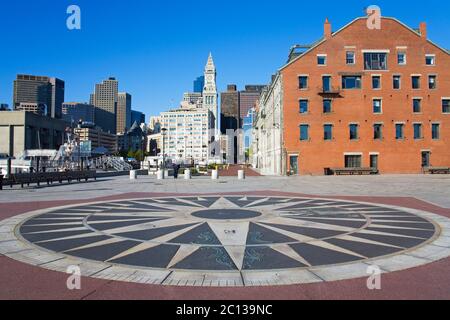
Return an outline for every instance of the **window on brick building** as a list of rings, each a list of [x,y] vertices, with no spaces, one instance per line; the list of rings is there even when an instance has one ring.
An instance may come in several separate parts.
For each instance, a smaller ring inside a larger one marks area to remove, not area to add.
[[[364,53],[364,60],[365,70],[387,70],[387,53]]]
[[[393,89],[397,90],[400,89],[401,89],[401,76],[399,75],[394,75],[393,78]]]
[[[326,125],[324,125],[324,140],[328,141],[333,139],[333,135],[332,130],[333,132],[333,126],[328,124]]]
[[[440,138],[440,124],[436,123],[432,124],[432,139],[435,140],[439,140]]]
[[[414,98],[413,101],[413,112],[416,113],[420,113],[422,112],[422,108],[421,103],[422,105],[422,100],[419,98]]]
[[[437,76],[435,75],[429,75],[428,79],[428,83],[429,89],[436,89],[437,87]]]
[[[331,113],[332,111],[332,100],[328,99],[324,99],[323,102],[323,113]]]
[[[349,65],[354,65],[355,63],[355,52],[353,51],[347,51],[346,54],[346,64]]]
[[[382,113],[382,100],[380,99],[374,99],[373,102],[373,113],[378,114]]]
[[[361,89],[361,76],[343,76],[342,79],[342,88],[345,89]]]
[[[300,125],[300,140],[303,141],[308,141],[309,139],[309,125]]]
[[[317,62],[319,66],[325,66],[327,63],[327,56],[325,55],[318,55],[317,58]]]
[[[350,140],[358,140],[359,138],[359,125],[357,124],[350,124],[349,129],[350,136]]]
[[[412,76],[412,88],[415,89],[420,89],[420,83],[421,77],[419,76]]]
[[[396,133],[396,140],[403,140],[404,138],[404,124],[397,124],[395,125]]]
[[[301,99],[299,102],[300,113],[303,114],[308,113],[309,109],[309,101],[305,99]]]
[[[406,53],[402,52],[400,52],[397,54],[398,64],[401,65],[406,65]]]
[[[426,65],[430,66],[434,66],[436,63],[436,59],[435,55],[429,54],[428,56],[427,54],[425,59]]]
[[[360,155],[346,155],[345,158],[345,167],[348,168],[361,168],[362,166],[362,156]]]
[[[374,124],[373,128],[374,130],[374,140],[381,140],[383,139],[382,130],[383,125],[381,124]]]
[[[302,89],[307,89],[308,87],[308,76],[300,76],[299,79],[299,88]]]
[[[381,89],[381,76],[372,76],[372,88],[375,89]]]
[[[414,139],[417,140],[423,139],[423,135],[422,124],[415,124],[413,125],[414,133]]]
[[[450,113],[450,99],[443,99],[442,102],[442,112],[445,113]]]

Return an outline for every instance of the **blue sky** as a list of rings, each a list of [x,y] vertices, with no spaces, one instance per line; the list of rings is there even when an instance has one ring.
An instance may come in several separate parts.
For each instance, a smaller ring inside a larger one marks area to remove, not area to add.
[[[133,95],[133,107],[144,112],[149,116],[177,105],[181,99],[183,92],[192,90],[192,81],[202,73],[209,52],[212,51],[218,70],[218,91],[224,91],[228,83],[235,83],[241,88],[246,84],[266,84],[271,76],[286,60],[289,48],[294,44],[312,43],[323,35],[323,21],[328,16],[335,31],[358,16],[362,16],[364,7],[375,4],[381,7],[383,15],[396,17],[411,27],[417,27],[421,21],[427,21],[430,39],[446,48],[450,48],[449,22],[450,3],[446,1],[388,1],[368,2],[357,0],[338,1],[244,0],[174,0],[170,1],[136,0],[25,0],[21,1],[2,1],[0,5],[1,48],[0,53],[0,102],[12,103],[12,84],[17,72],[58,77],[66,81],[66,101],[88,101],[95,84],[110,76],[118,77],[121,92],[126,91]],[[82,17],[82,30],[70,32],[66,27],[66,8],[72,4],[80,5]]]

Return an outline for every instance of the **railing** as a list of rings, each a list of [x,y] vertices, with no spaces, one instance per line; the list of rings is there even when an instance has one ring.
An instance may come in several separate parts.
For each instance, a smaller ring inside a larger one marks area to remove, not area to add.
[[[321,86],[317,88],[318,92],[322,95],[331,94],[340,94],[341,92],[341,87],[329,86],[327,87],[325,86]]]
[[[379,174],[379,170],[376,168],[368,168],[356,167],[354,168],[330,168],[332,169],[327,168],[326,167],[325,172],[332,173],[335,175],[374,175]]]
[[[64,181],[70,183],[75,180],[79,182],[82,180],[88,181],[90,179],[96,180],[96,171],[91,170],[87,171],[72,171],[62,172],[30,173],[14,174],[7,178],[1,175],[0,176],[0,190],[2,190],[4,185],[8,185],[12,188],[13,185],[21,185],[22,189],[26,185],[35,184],[39,187],[41,183],[45,183],[48,185],[52,184],[56,181],[60,183]]]
[[[450,174],[450,167],[428,167],[424,168],[424,173],[427,174]]]
[[[109,157],[107,161],[107,165],[113,168],[114,170],[119,171],[128,171],[133,170],[133,167],[120,158],[116,157]]]

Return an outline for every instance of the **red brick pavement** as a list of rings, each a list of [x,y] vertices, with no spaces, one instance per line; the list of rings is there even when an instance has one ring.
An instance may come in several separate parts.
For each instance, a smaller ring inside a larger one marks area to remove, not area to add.
[[[78,291],[69,291],[66,287],[67,275],[18,262],[0,255],[0,299],[134,299],[157,300],[165,299],[188,300],[236,300],[244,299],[259,300],[273,299],[296,300],[325,299],[329,300],[350,299],[450,299],[450,258],[412,269],[387,274],[382,276],[382,290],[376,291],[371,291],[367,289],[365,278],[315,284],[284,286],[233,288],[213,288],[169,287],[120,282],[88,278],[82,278],[82,289]],[[361,197],[330,197],[349,200],[371,202],[420,209],[450,217],[450,209],[442,208],[413,198]],[[63,205],[83,203],[87,200],[77,201],[60,201],[25,203],[14,203],[0,204],[0,220],[30,211]],[[114,197],[92,199],[88,201],[112,200],[148,196],[171,196],[166,194],[133,193]],[[291,195],[300,195],[266,191],[262,192],[245,193],[249,195]]]
[[[220,170],[219,175],[225,177],[230,177],[232,176],[237,177],[239,169],[240,170],[244,170],[247,177],[253,177],[260,176],[260,174],[252,169],[244,166],[236,165],[231,165],[228,167]]]

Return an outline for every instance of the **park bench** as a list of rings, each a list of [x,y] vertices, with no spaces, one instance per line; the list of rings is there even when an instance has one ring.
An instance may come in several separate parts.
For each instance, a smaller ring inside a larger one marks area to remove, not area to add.
[[[378,169],[374,168],[332,168],[331,171],[336,175],[372,175],[377,174],[379,173]]]
[[[425,168],[425,173],[434,174],[450,174],[450,167],[427,167],[429,168]]]
[[[29,173],[12,174],[10,178],[6,178],[0,175],[0,190],[2,190],[4,185],[9,185],[12,189],[13,185],[20,185],[22,189],[26,185],[35,184],[39,187],[41,183],[45,183],[48,185],[52,184],[56,181],[62,184],[64,180],[70,183],[73,181],[78,181],[85,180],[86,182],[90,179],[96,180],[96,171],[67,171],[65,172],[51,172]]]

